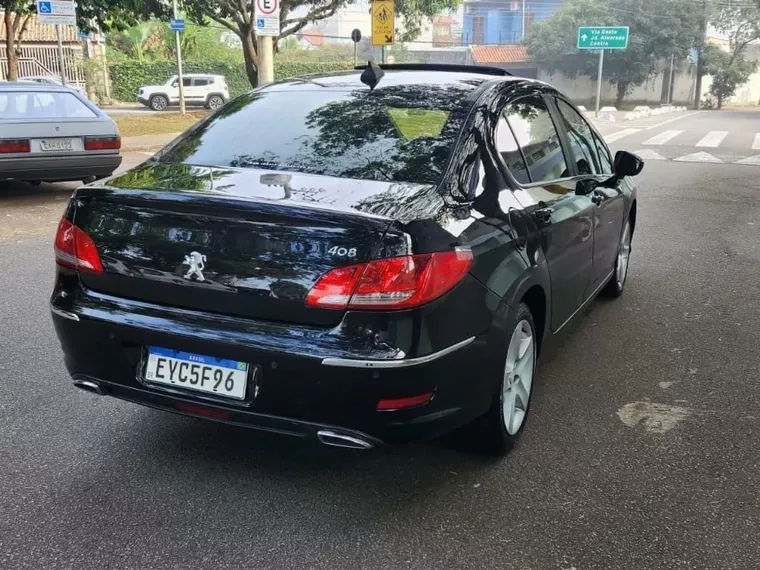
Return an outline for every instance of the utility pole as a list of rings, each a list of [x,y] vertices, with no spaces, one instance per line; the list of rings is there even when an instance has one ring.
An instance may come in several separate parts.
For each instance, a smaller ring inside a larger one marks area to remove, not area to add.
[[[672,104],[672,96],[674,77],[674,60],[675,52],[671,53],[669,78],[668,85],[667,104]]]
[[[178,83],[180,106],[180,112],[183,116],[186,114],[183,79],[182,59],[181,50],[181,42],[180,31],[175,31],[176,53],[178,76]],[[177,0],[173,0],[173,16],[175,21],[178,20],[178,9]]]
[[[60,24],[56,24],[55,26],[57,42],[57,47],[59,63],[59,69],[61,82],[63,86],[67,86],[65,67],[63,47],[60,27]]]
[[[700,39],[697,48],[696,81],[695,79],[694,110],[700,110],[702,85],[703,67],[703,60],[704,48],[706,43],[707,23],[707,0],[702,0],[702,17],[700,23]]]
[[[526,15],[526,0],[522,0],[522,14],[521,35],[521,40],[524,40],[525,35]]]

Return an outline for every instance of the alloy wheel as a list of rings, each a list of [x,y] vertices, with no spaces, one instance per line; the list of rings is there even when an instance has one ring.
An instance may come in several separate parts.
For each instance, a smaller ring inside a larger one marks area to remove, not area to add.
[[[616,278],[619,289],[622,289],[626,281],[629,262],[631,249],[631,238],[630,223],[626,222],[621,239],[618,254],[616,269]]]
[[[523,425],[527,413],[533,382],[535,354],[535,344],[531,324],[526,320],[522,320],[517,325],[511,338],[507,352],[502,391],[502,411],[504,426],[509,435],[515,435]]]

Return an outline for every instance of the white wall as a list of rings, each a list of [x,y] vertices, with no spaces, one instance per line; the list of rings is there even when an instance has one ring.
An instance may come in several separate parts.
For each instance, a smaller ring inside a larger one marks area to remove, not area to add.
[[[572,79],[561,73],[551,74],[539,68],[538,73],[538,79],[551,84],[576,102],[582,103],[594,101],[596,96],[596,80],[583,76]],[[650,104],[660,104],[663,97],[663,82],[667,82],[667,78],[669,71],[669,61],[667,66],[657,74],[640,85],[635,86],[626,96],[625,101]],[[684,62],[675,71],[672,99],[674,103],[686,104],[693,101],[693,97],[695,82],[695,65]],[[603,104],[613,105],[616,97],[616,87],[605,80],[602,85],[601,98]]]

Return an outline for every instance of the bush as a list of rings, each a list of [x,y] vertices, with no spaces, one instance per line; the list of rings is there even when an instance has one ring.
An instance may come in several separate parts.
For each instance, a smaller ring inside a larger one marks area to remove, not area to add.
[[[145,62],[128,61],[110,64],[110,76],[112,84],[112,95],[115,100],[130,102],[135,101],[137,92],[140,86],[162,84],[170,77],[176,74],[176,63],[169,61]],[[235,64],[227,62],[203,61],[185,61],[182,69],[186,73],[205,73],[223,75],[226,79],[232,98],[251,89],[243,64]],[[351,62],[322,62],[292,61],[285,59],[276,59],[274,66],[275,79],[283,79],[289,77],[351,69],[353,65]]]

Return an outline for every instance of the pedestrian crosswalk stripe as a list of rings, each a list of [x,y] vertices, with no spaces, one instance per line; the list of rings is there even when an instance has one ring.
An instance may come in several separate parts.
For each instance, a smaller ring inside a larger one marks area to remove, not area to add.
[[[734,162],[737,164],[756,165],[760,165],[760,155],[755,155],[757,156],[748,157],[741,160]]]
[[[760,133],[756,133],[754,141],[752,147],[753,150],[760,150]]]
[[[707,153],[703,151],[687,155],[674,159],[674,161],[693,162],[701,162],[720,163],[724,162],[718,158]]]
[[[642,149],[635,152],[640,158],[648,160],[668,160],[658,153],[650,149]]]
[[[666,142],[682,133],[684,131],[676,130],[669,130],[658,134],[643,142],[642,144],[647,145],[662,145],[666,143]]]
[[[729,133],[726,131],[711,131],[701,139],[696,145],[698,147],[710,147],[714,148],[719,146],[723,140]]]
[[[622,138],[638,132],[642,129],[634,128],[627,128],[620,131],[604,136],[605,140],[609,143],[616,141]]]

